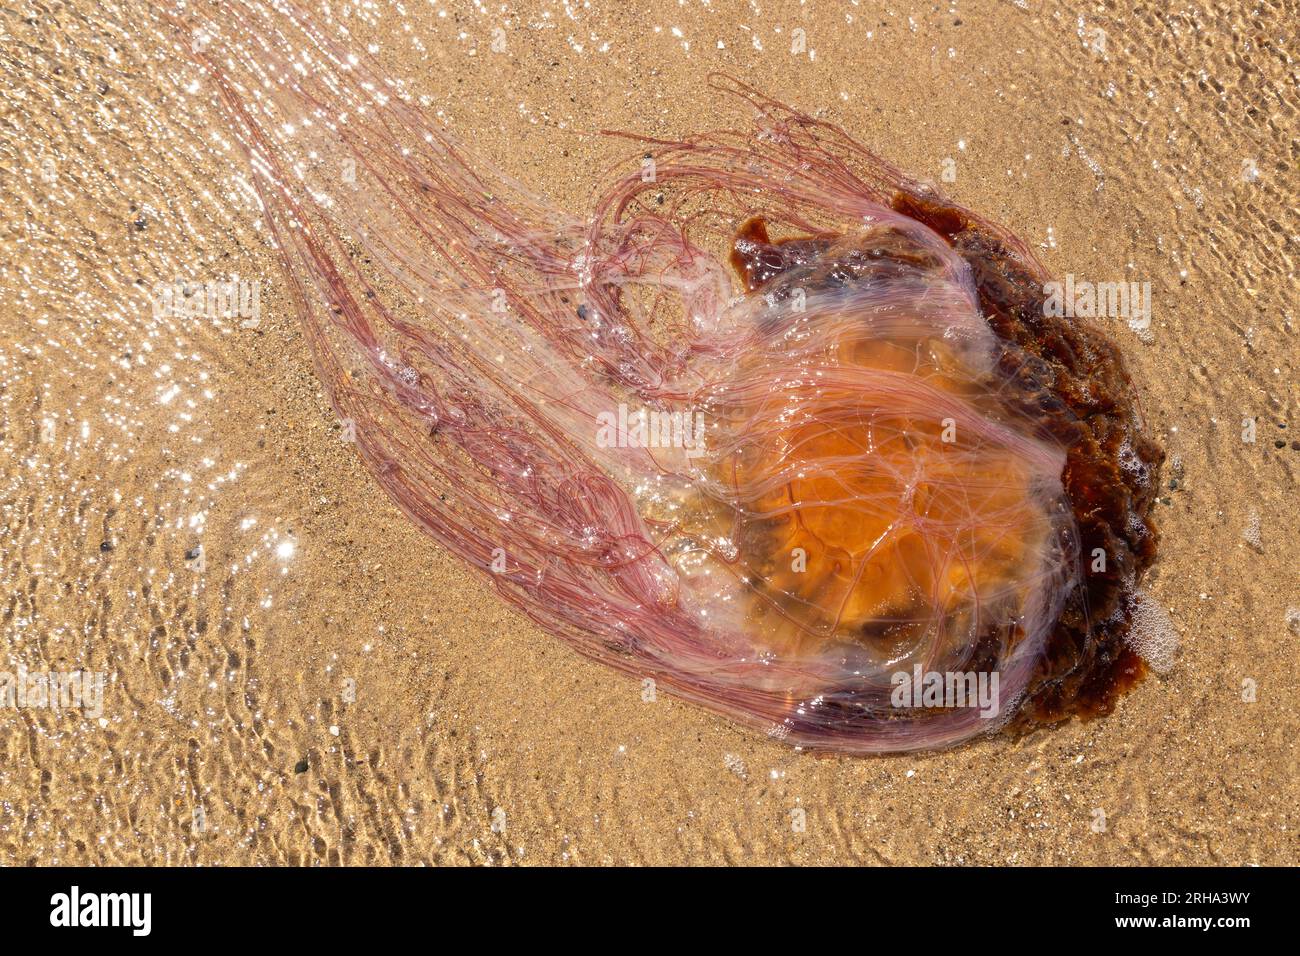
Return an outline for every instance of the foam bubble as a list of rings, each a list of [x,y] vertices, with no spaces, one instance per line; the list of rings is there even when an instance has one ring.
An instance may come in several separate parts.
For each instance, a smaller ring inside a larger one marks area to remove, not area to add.
[[[1247,525],[1243,531],[1243,539],[1253,548],[1259,551],[1263,551],[1264,547],[1261,532],[1261,519],[1257,512],[1252,511],[1249,516]]]
[[[1125,638],[1127,644],[1157,673],[1165,673],[1172,669],[1179,644],[1178,632],[1168,614],[1158,601],[1140,588],[1135,594],[1131,608],[1131,626]]]

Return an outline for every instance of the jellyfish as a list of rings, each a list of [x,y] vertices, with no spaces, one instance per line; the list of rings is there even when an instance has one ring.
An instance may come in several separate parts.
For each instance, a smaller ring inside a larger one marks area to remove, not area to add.
[[[1158,539],[1151,516],[1163,453],[1145,431],[1135,388],[1116,343],[1098,326],[1044,309],[1048,274],[1020,239],[876,156],[836,126],[784,105],[730,76],[709,77],[708,96],[731,109],[732,127],[671,139],[616,132],[629,150],[578,215],[559,209],[466,148],[415,96],[293,2],[190,3],[173,14],[185,37],[200,29],[208,40],[187,50],[206,73],[244,156],[321,382],[363,461],[400,510],[447,551],[487,576],[501,597],[581,654],[798,748],[854,755],[944,749],[992,732],[1021,732],[1068,718],[1102,716],[1148,669],[1130,636]]]

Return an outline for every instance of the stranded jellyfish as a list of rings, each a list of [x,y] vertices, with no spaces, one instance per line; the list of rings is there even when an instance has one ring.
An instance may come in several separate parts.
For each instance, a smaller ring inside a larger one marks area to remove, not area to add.
[[[320,373],[348,437],[391,499],[443,547],[486,574],[504,598],[583,654],[799,747],[855,754],[948,747],[985,732],[1105,713],[1147,667],[1133,638],[1159,612],[1140,597],[1139,580],[1156,555],[1151,512],[1163,453],[1146,435],[1119,349],[1099,328],[1045,309],[1046,271],[1014,236],[885,163],[834,126],[790,109],[729,78],[712,78],[708,96],[733,107],[734,128],[670,140],[616,134],[635,145],[582,217],[564,213],[467,151],[421,101],[293,4],[225,3],[182,24],[206,37],[195,53],[249,158],[255,188]]]

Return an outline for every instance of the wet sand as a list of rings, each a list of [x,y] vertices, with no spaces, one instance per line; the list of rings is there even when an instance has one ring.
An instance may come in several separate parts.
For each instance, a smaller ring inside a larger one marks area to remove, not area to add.
[[[1,670],[89,670],[106,674],[102,712],[0,707],[0,863],[336,864],[347,863],[1296,864],[1296,648],[1300,638],[1297,367],[1294,5],[1203,4],[1176,14],[1042,3],[964,2],[906,10],[881,3],[749,3],[513,4],[488,14],[469,4],[412,5],[348,24],[390,75],[406,77],[472,148],[571,211],[587,208],[592,184],[628,149],[599,130],[682,136],[723,118],[705,78],[719,69],[837,124],[894,163],[1019,232],[1057,276],[1151,283],[1154,313],[1148,335],[1114,323],[1153,432],[1167,449],[1160,560],[1147,582],[1183,640],[1174,670],[1138,686],[1110,717],[918,756],[850,760],[801,754],[664,695],[646,703],[638,683],[583,660],[500,602],[489,585],[423,536],[383,496],[340,435],[318,384],[276,258],[253,223],[241,156],[221,137],[211,96],[144,3],[73,2],[0,11],[0,571]],[[155,314],[150,293],[158,283],[234,276],[261,284],[257,325]]]

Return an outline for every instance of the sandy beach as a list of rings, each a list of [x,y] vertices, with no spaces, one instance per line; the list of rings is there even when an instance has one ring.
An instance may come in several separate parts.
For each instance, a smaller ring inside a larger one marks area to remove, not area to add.
[[[150,3],[74,0],[0,10],[0,669],[103,674],[102,701],[94,708],[0,707],[0,864],[30,864],[1011,864],[1300,864],[1295,659],[1300,640],[1297,254],[1297,7],[1290,1],[1159,6],[955,0],[916,6],[862,2],[454,3],[378,3],[344,18],[351,38],[477,152],[565,210],[589,209],[593,187],[630,149],[605,129],[676,138],[730,121],[707,77],[720,70],[843,129],[894,164],[1017,232],[1055,275],[1151,284],[1150,328],[1112,322],[1152,433],[1168,452],[1157,516],[1163,543],[1146,587],[1172,618],[1182,643],[1172,670],[1146,679],[1106,718],[982,740],[943,753],[856,759],[804,754],[663,693],[647,702],[637,681],[585,660],[497,598],[490,582],[438,547],[396,509],[341,435],[316,375],[282,268],[237,183],[249,174],[194,63],[172,53],[173,35]],[[239,277],[258,303],[241,321],[159,314],[156,290],[176,281]]]

